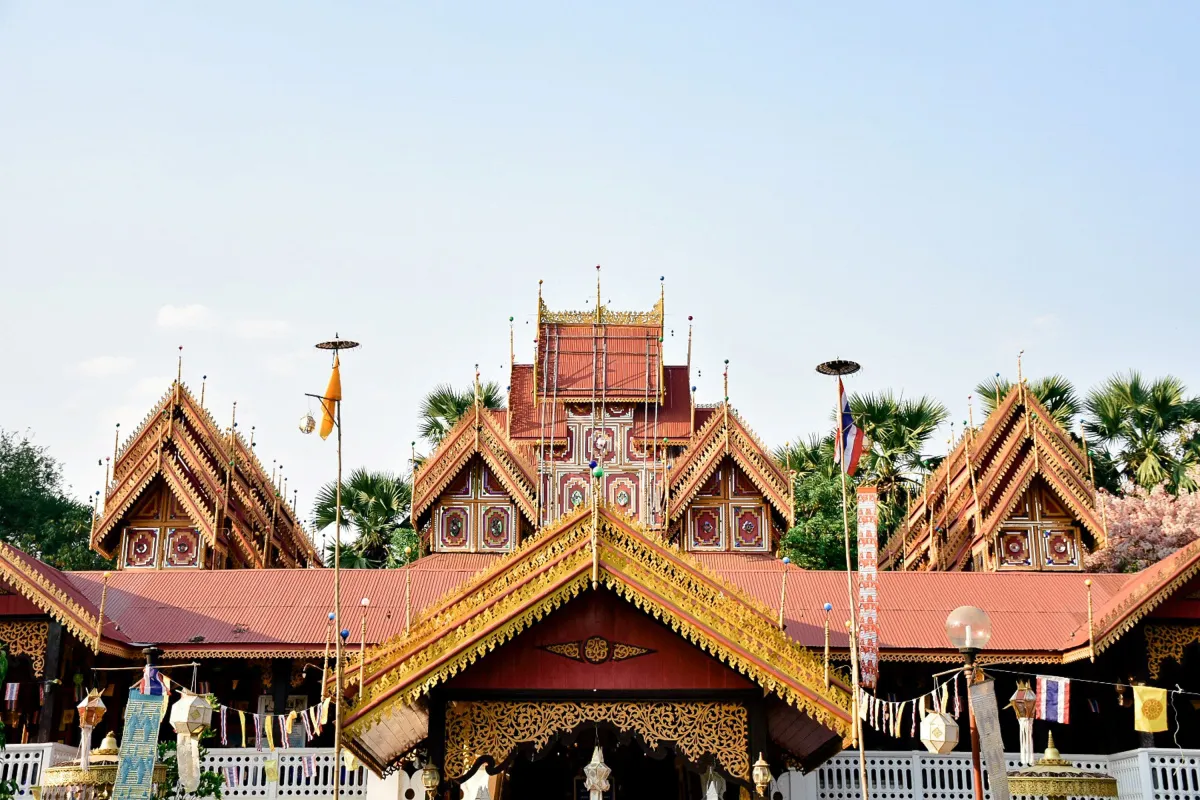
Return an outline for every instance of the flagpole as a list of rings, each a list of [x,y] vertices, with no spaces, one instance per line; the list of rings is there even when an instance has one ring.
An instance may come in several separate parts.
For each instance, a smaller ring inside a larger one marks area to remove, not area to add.
[[[341,715],[344,641],[341,632],[340,540],[343,460],[342,449],[343,438],[342,429],[339,350],[357,348],[359,343],[338,338],[336,332],[334,340],[318,343],[316,347],[322,350],[332,350],[334,354],[334,374],[337,378],[336,397],[327,396],[333,394],[329,389],[321,396],[324,413],[329,414],[328,404],[333,403],[333,419],[337,434],[337,474],[335,488],[335,509],[334,576],[334,597],[335,663],[334,667],[335,679],[334,705],[335,715],[333,768],[333,800],[339,800],[342,781]],[[335,385],[331,376],[331,386]]]
[[[855,373],[861,369],[859,363],[843,360],[834,360],[817,365],[818,373],[837,376],[835,410],[837,422],[837,438],[835,442],[835,455],[841,480],[848,604],[850,617],[849,646],[853,697],[851,706],[853,738],[856,742],[859,752],[859,775],[862,800],[869,799],[865,753],[861,721],[858,708],[860,691],[858,659],[858,638],[857,613],[854,586],[854,574],[850,554],[850,541],[848,507],[848,490],[845,463],[846,458],[844,437],[845,431],[843,416],[841,376]]]

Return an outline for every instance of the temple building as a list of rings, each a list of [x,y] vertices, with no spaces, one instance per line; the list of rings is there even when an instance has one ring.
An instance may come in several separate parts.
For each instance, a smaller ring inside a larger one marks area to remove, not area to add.
[[[320,565],[320,557],[276,480],[266,474],[253,449],[237,430],[236,413],[224,431],[178,377],[121,448],[114,453],[113,470],[90,536],[93,550],[115,561],[118,569],[155,570],[293,567]]]
[[[414,476],[413,515],[426,548],[434,552],[510,552],[533,533],[591,503],[594,492],[605,505],[688,552],[771,552],[794,521],[791,479],[727,400],[698,407],[691,384],[690,330],[688,364],[664,364],[664,298],[649,312],[615,312],[598,302],[594,311],[554,312],[547,308],[539,293],[533,364],[511,363],[507,409],[493,411],[478,404],[460,420]],[[593,464],[601,467],[602,479],[593,481]]]
[[[880,569],[917,570],[1025,571],[1082,571],[1086,554],[1103,547],[1108,536],[1087,455],[1054,420],[1022,382],[1010,389],[980,428],[968,428],[942,464],[926,480],[921,493],[912,500],[900,531],[890,539],[880,558]]]
[[[235,421],[222,428],[178,378],[120,450],[90,537],[94,549],[117,562],[114,571],[64,572],[0,543],[0,634],[9,662],[4,713],[10,753],[38,742],[80,743],[74,708],[90,687],[102,691],[110,725],[119,725],[129,684],[149,649],[173,678],[214,696],[230,715],[204,767],[225,770],[230,797],[330,797],[332,775],[346,775],[341,796],[373,800],[587,798],[583,771],[599,757],[611,772],[605,798],[624,800],[793,800],[857,796],[857,754],[843,753],[853,736],[846,572],[803,571],[777,557],[781,538],[794,522],[793,481],[729,401],[728,374],[718,403],[696,403],[690,347],[684,364],[666,364],[664,296],[646,313],[609,310],[551,312],[538,295],[536,343],[529,364],[511,357],[507,407],[486,409],[477,382],[476,401],[414,473],[412,507],[421,556],[403,568],[340,570],[341,632],[333,625],[334,570],[324,569],[277,476],[267,474]],[[994,673],[1000,702],[1031,674],[1082,679],[1070,693],[1072,724],[1052,728],[1062,752],[1151,763],[1200,744],[1200,710],[1187,702],[1171,708],[1182,733],[1135,734],[1127,687],[1138,682],[1200,691],[1200,541],[1135,574],[1081,574],[1084,555],[1106,541],[1085,454],[1019,384],[979,429],[969,429],[909,508],[906,524],[883,551],[875,594],[880,670],[873,698],[895,702],[936,694],[963,662],[945,636],[945,616],[959,605],[982,605],[991,616],[992,638],[978,662]],[[902,725],[868,716],[866,736],[874,797],[963,797],[970,791],[965,741],[945,757],[924,753],[911,701]],[[345,646],[341,710],[325,726],[287,725],[291,713],[319,707],[333,691],[330,647],[340,633]],[[338,715],[342,744],[366,766],[339,770],[331,750]],[[1019,741],[1015,716],[1001,710],[999,725],[1009,750]],[[273,743],[255,736],[259,722],[279,734]]]

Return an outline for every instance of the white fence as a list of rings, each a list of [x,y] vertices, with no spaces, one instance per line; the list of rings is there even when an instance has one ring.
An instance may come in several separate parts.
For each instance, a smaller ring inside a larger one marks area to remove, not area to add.
[[[223,797],[275,800],[282,798],[331,798],[335,765],[331,748],[297,748],[261,752],[247,748],[219,748],[210,750],[202,764],[204,770],[233,774],[237,784],[223,786]],[[872,800],[974,800],[970,753],[956,752],[942,756],[921,752],[868,751],[867,756],[868,782]],[[1065,755],[1078,767],[1112,774],[1117,780],[1120,800],[1200,800],[1200,750],[1141,749],[1110,755]],[[854,800],[859,797],[858,754],[847,750],[807,775],[790,771],[771,784],[771,800]],[[39,783],[45,767],[77,757],[77,748],[56,744],[13,744],[0,753],[0,780],[14,780],[18,786],[17,798],[30,798],[29,788]],[[367,799],[367,770],[362,767],[343,772],[342,797]],[[267,782],[265,761],[279,760],[279,781]],[[1017,768],[1017,754],[1007,754],[1008,769]],[[311,756],[312,775],[306,774],[305,758]],[[985,798],[990,798],[985,771]]]
[[[973,800],[974,792],[970,754],[957,752],[945,755],[916,752],[869,751],[866,756],[869,794],[875,800]],[[1079,768],[1108,773],[1116,778],[1120,800],[1200,800],[1200,750],[1139,749],[1112,755],[1064,755]],[[859,762],[857,752],[846,751],[810,773],[789,772],[771,784],[771,797],[783,800],[854,800],[859,797]],[[1005,754],[1009,770],[1018,768],[1018,754]],[[984,770],[985,798],[992,800]]]
[[[55,743],[48,744],[10,744],[0,754],[0,781],[13,780],[17,786],[16,797],[30,797],[29,788],[40,783],[43,770],[56,763],[78,757],[78,748]]]
[[[222,791],[222,798],[265,798],[271,800],[278,798],[315,798],[332,797],[335,765],[332,748],[295,748],[258,751],[251,748],[214,748],[208,752],[201,765],[203,770],[220,772],[227,776]],[[348,798],[365,798],[367,775],[365,767],[360,766],[348,772],[343,768],[340,796]],[[279,764],[278,781],[267,781],[265,762],[277,759]],[[310,776],[304,762],[309,758]]]

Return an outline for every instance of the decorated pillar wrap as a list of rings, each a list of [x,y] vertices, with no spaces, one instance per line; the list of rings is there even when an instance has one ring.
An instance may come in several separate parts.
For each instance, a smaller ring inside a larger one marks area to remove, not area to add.
[[[125,712],[125,725],[118,756],[118,768],[111,800],[150,800],[153,789],[153,775],[157,754],[159,728],[167,708],[167,698],[159,689],[157,694],[143,694],[136,686],[130,690]]]
[[[999,714],[994,681],[989,679],[969,685],[968,694],[971,712],[974,716],[980,747],[980,754],[986,765],[992,800],[1010,800],[1010,796],[1003,743],[1001,733]]]
[[[877,686],[879,668],[878,591],[877,565],[878,561],[878,491],[872,485],[857,488],[857,542],[858,564],[858,614],[860,685],[871,690]]]

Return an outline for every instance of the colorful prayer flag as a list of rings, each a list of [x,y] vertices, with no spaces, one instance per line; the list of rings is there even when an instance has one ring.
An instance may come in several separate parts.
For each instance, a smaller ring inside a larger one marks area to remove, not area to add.
[[[1166,711],[1167,697],[1167,691],[1161,688],[1145,686],[1134,686],[1134,726],[1137,731],[1150,733],[1159,732],[1167,730],[1167,715]]]
[[[1069,723],[1070,679],[1044,676],[1037,676],[1037,699],[1036,718],[1063,724]]]

